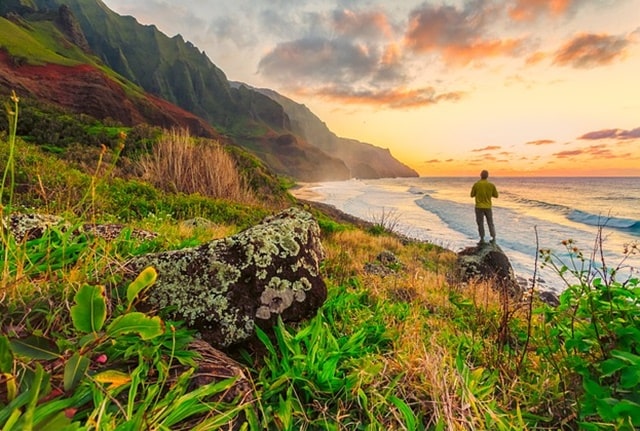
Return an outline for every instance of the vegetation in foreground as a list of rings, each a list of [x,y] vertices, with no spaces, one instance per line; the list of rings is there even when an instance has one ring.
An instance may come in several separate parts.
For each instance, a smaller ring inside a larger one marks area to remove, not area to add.
[[[406,242],[389,232],[384,214],[372,229],[353,228],[317,212],[327,256],[322,269],[329,288],[329,298],[313,319],[297,325],[279,324],[271,335],[258,331],[263,354],[245,350],[235,356],[249,369],[255,399],[228,401],[223,396],[234,381],[224,380],[195,388],[190,384],[199,352],[188,347],[196,335],[182,324],[136,311],[136,301],[153,283],[155,271],[149,267],[130,285],[120,286],[112,268],[132,255],[188,246],[233,233],[259,220],[275,208],[156,188],[151,180],[118,179],[110,168],[81,171],[16,138],[18,98],[9,105],[9,131],[0,151],[2,216],[26,210],[64,215],[72,223],[114,221],[157,231],[160,239],[145,241],[133,238],[126,229],[114,242],[73,233],[75,229],[50,229],[41,238],[19,241],[8,230],[2,229],[2,276],[0,288],[0,430],[210,430],[217,429],[322,430],[593,429],[632,430],[640,427],[640,288],[638,279],[615,281],[616,269],[595,272],[569,240],[564,246],[569,256],[563,263],[552,250],[541,250],[539,263],[552,266],[568,283],[557,308],[540,303],[531,296],[516,302],[494,290],[489,282],[462,287],[449,285],[446,275],[455,255],[430,244]],[[180,227],[179,220],[199,216],[214,222],[208,227]],[[375,259],[384,250],[398,257],[397,263],[383,265]],[[364,271],[365,265],[382,265],[383,271]],[[117,161],[117,146],[109,154]]]

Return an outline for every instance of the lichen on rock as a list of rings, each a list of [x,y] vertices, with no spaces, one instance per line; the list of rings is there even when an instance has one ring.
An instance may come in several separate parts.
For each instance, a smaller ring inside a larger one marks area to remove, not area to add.
[[[209,242],[197,247],[135,257],[125,265],[131,277],[147,266],[153,266],[158,272],[157,282],[149,291],[143,307],[150,309],[168,309],[175,318],[182,319],[200,332],[203,338],[215,345],[227,346],[251,337],[256,324],[264,327],[274,325],[279,315],[284,320],[300,320],[314,313],[326,298],[326,287],[320,273],[320,263],[324,256],[318,224],[309,213],[297,208],[290,208],[273,216],[267,217],[259,224],[230,237]]]

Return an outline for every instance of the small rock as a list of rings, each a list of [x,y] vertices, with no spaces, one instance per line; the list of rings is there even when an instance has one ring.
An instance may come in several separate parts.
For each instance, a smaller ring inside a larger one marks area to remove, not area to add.
[[[469,247],[459,252],[457,260],[454,266],[454,270],[450,277],[450,281],[454,283],[465,283],[474,280],[493,280],[497,288],[504,289],[512,296],[519,298],[523,295],[523,290],[516,277],[512,267],[508,258],[502,249],[496,243],[483,243],[473,247]]]

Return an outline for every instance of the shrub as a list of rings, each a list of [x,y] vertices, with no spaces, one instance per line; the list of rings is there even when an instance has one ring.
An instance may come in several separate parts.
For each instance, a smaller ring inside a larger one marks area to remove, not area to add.
[[[174,129],[164,134],[154,147],[151,154],[142,157],[140,161],[144,179],[166,191],[188,193],[198,193],[204,196],[229,199],[247,203],[254,202],[255,198],[240,174],[232,158],[219,143],[206,140],[194,141],[186,129],[178,130]]]
[[[594,269],[585,259],[582,253],[570,240],[564,242],[571,261],[568,265],[564,263],[548,250],[540,251],[545,264],[552,266],[565,281],[570,273],[578,281],[570,285],[559,297],[560,303],[557,308],[546,307],[544,315],[549,333],[549,344],[543,352],[554,364],[559,356],[558,369],[565,378],[565,385],[576,397],[581,429],[592,430],[634,430],[640,426],[640,278],[630,278],[622,282],[616,280],[615,276],[619,268],[610,269],[608,274]],[[631,246],[626,252],[637,253],[637,246]]]

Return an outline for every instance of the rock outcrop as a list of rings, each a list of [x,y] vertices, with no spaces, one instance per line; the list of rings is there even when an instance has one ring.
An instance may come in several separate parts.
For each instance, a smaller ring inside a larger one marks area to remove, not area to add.
[[[70,8],[65,3],[58,8],[58,15],[55,21],[60,27],[63,32],[70,40],[73,43],[79,47],[85,52],[90,53],[90,48],[86,38],[79,24]]]
[[[99,224],[87,223],[77,226],[72,226],[60,216],[45,214],[34,213],[30,214],[20,213],[12,213],[1,219],[2,230],[12,234],[16,242],[28,241],[40,238],[44,235],[45,231],[54,227],[63,231],[74,229],[74,233],[81,234],[86,234],[111,241],[116,239],[126,229],[131,238],[142,240],[150,240],[157,237],[156,233],[134,228],[129,228],[120,224]]]
[[[470,282],[476,280],[493,282],[496,288],[518,298],[522,296],[523,290],[518,282],[512,267],[508,258],[502,249],[496,243],[483,243],[476,246],[467,248],[459,252],[450,281],[457,284]]]
[[[327,291],[318,267],[324,256],[324,250],[320,241],[320,230],[317,223],[308,212],[295,208],[290,208],[278,214],[268,217],[261,223],[233,236],[209,242],[196,247],[135,257],[125,264],[126,271],[133,277],[148,266],[153,266],[159,275],[140,308],[145,311],[169,309],[173,318],[184,320],[187,325],[198,330],[202,338],[217,347],[227,347],[253,337],[255,325],[266,328],[275,324],[280,316],[285,321],[298,321],[313,315],[326,299]]]

